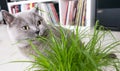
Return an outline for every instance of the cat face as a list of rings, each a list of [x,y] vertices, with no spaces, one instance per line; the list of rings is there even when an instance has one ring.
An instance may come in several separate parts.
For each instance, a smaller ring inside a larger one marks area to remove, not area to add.
[[[47,25],[43,18],[40,16],[39,15],[36,11],[20,12],[22,13],[15,14],[15,16],[14,16],[6,11],[3,10],[2,13],[3,17],[5,20],[7,24],[7,26],[8,32],[12,40],[18,41],[28,39],[34,38],[40,36],[45,36],[47,35],[46,30],[47,32]]]

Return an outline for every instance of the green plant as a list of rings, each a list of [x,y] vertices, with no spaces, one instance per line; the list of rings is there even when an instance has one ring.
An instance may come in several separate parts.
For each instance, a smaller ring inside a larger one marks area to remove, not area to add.
[[[85,33],[86,31],[85,30],[81,32],[79,31],[78,26],[75,33],[77,35],[74,35],[74,33],[71,33],[71,35],[69,35],[61,28],[60,32],[61,34],[61,38],[56,38],[54,34],[51,33],[50,39],[42,38],[37,38],[41,41],[49,43],[49,49],[44,50],[44,54],[42,54],[39,50],[38,51],[36,46],[31,43],[31,45],[38,55],[38,56],[33,55],[33,57],[35,61],[27,61],[32,63],[32,65],[26,70],[30,71],[34,71],[32,70],[39,71],[102,71],[102,67],[107,66],[112,66],[117,69],[115,70],[118,71],[120,70],[119,65],[119,59],[116,58],[114,59],[108,55],[111,55],[111,50],[117,46],[120,45],[120,41],[114,41],[106,45],[102,45],[104,41],[103,41],[106,34],[110,33],[110,31],[102,31],[103,27],[99,27],[98,31],[97,29],[96,31],[97,24],[94,28],[93,35],[89,36],[91,37],[87,37],[89,35],[84,35],[87,33]],[[82,42],[83,39],[86,38],[86,37],[89,38],[89,41],[85,43]]]

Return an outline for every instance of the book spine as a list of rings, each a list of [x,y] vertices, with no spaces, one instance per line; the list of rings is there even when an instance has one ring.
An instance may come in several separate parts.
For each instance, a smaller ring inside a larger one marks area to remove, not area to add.
[[[51,5],[52,3],[48,4],[47,5],[49,9],[50,15],[54,24],[56,24],[57,23],[54,17],[54,15],[52,11]]]
[[[60,12],[60,22],[62,25],[66,25],[66,20],[68,9],[68,7],[69,1],[66,1],[60,0],[59,6]]]
[[[15,14],[15,7],[14,6],[16,5],[14,5],[10,7],[11,11],[10,9],[10,13]]]
[[[30,9],[34,7],[35,7],[35,3],[27,3],[25,4],[18,4],[12,5],[8,5],[9,7],[9,12],[13,14],[20,12],[22,12]]]
[[[54,22],[51,15],[50,9],[48,4],[46,4],[46,8],[50,19],[50,23],[54,23]]]
[[[75,22],[77,14],[77,9],[78,1],[75,1],[74,4],[73,10],[74,9],[73,15],[72,18],[73,16],[72,21],[74,24],[75,26]]]
[[[86,16],[86,0],[84,2],[84,6],[82,18],[82,23],[81,21],[82,26],[83,26],[87,25],[85,24]]]
[[[69,22],[70,14],[71,6],[72,2],[70,1],[69,1],[67,14],[66,18],[66,22],[65,25],[69,25],[69,24],[70,20]]]
[[[51,11],[52,9],[53,16],[57,24],[59,23],[58,13],[57,12],[53,3],[51,3],[50,5]]]
[[[11,13],[14,14],[20,12],[21,12],[21,5],[14,5],[12,6],[11,7]]]
[[[80,16],[80,22],[79,23],[81,27],[82,25],[82,19],[83,15],[84,5],[85,0],[83,0],[81,9]]]
[[[83,7],[83,1],[85,0],[79,0],[78,3],[77,8],[77,12],[75,24],[77,25],[81,25],[81,20]]]
[[[69,5],[68,9],[67,20],[66,24],[69,25],[74,25],[75,21],[74,23],[75,19],[76,13],[77,4],[77,1],[69,1]]]

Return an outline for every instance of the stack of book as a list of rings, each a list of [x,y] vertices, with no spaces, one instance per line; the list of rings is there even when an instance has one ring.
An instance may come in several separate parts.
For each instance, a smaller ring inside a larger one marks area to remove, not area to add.
[[[67,1],[63,2],[66,4],[62,5],[63,10],[61,16],[62,17],[63,25],[76,25],[85,26],[86,24],[85,25],[86,17],[86,7],[87,3],[86,5],[87,0],[74,0],[76,1],[72,0],[73,1]]]
[[[11,5],[9,11],[9,12],[13,14],[24,11],[28,10],[36,6],[34,5],[37,3],[29,3],[25,4],[21,4]]]
[[[40,15],[45,18],[46,21],[51,24],[51,23],[54,24],[58,24],[59,22],[59,11],[58,7],[59,9],[58,4],[50,3],[43,3],[39,4],[40,6],[39,7],[41,10],[40,14],[41,13]]]
[[[57,24],[59,23],[59,11],[58,7],[59,9],[58,3],[54,3],[50,2],[51,3],[47,3],[43,2],[45,3],[31,2],[33,3],[25,3],[19,4],[21,3],[16,4],[16,3],[14,4],[10,4],[9,7],[9,12],[13,14],[26,11],[27,10],[29,10],[33,8],[33,7],[37,7],[37,5],[39,9],[39,13],[43,18],[44,16],[44,18],[48,23]]]

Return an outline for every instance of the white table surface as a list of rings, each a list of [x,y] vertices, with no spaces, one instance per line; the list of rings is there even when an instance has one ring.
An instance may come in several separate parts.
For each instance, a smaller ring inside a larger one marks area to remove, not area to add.
[[[8,34],[6,30],[6,26],[4,26],[0,25],[0,71],[24,71],[27,66],[29,66],[29,63],[21,63],[23,62],[19,63],[20,62],[16,63],[9,63],[7,62],[15,61],[28,60],[28,59],[21,54],[18,49],[10,40]]]

